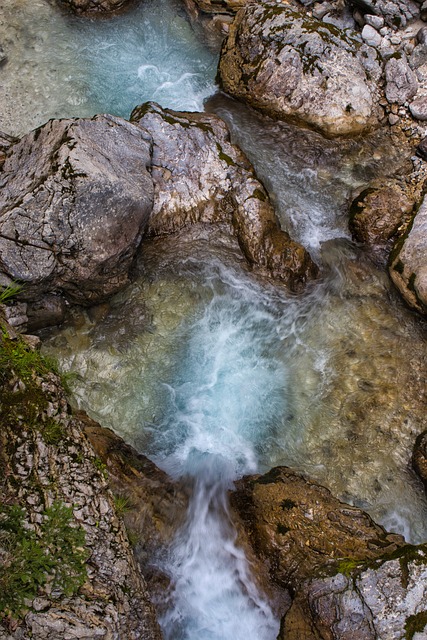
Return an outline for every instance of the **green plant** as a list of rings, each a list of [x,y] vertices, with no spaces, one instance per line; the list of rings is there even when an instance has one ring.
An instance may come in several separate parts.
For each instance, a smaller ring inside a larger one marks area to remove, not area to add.
[[[19,284],[13,281],[12,283],[3,288],[0,292],[0,304],[4,304],[8,303],[11,299],[21,292],[23,287]]]
[[[119,495],[115,495],[114,498],[115,509],[117,514],[119,517],[123,517],[125,513],[129,512],[129,511],[132,507],[130,499],[127,497]]]
[[[26,601],[34,598],[46,584],[50,592],[69,596],[75,593],[85,581],[87,574],[85,565],[88,555],[85,545],[84,531],[79,527],[72,526],[72,509],[57,501],[43,512],[43,520],[38,533],[25,527],[25,511],[17,505],[4,505],[0,507],[0,550],[3,562],[0,567],[0,616],[19,618],[24,614]]]
[[[350,558],[344,558],[338,562],[337,567],[337,573],[341,573],[348,578],[361,562]]]
[[[93,461],[94,466],[98,469],[105,479],[108,477],[107,468],[105,464],[100,458],[96,457]]]

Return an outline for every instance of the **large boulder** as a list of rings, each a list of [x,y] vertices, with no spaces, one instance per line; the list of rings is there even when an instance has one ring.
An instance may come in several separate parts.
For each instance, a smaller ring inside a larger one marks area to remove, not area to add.
[[[129,268],[148,222],[153,200],[153,186],[149,171],[151,142],[147,133],[137,125],[113,116],[97,116],[91,119],[71,120],[53,120],[22,138],[12,149],[5,161],[0,179],[0,274],[24,284],[24,297],[34,299],[48,292],[62,292],[72,301],[83,304],[93,304],[110,296],[127,282]]]
[[[329,136],[356,134],[379,122],[380,115],[377,105],[379,93],[378,83],[382,70],[378,55],[372,47],[362,44],[358,35],[350,30],[342,31],[333,25],[317,20],[284,4],[269,2],[253,3],[239,11],[230,29],[229,35],[224,44],[219,65],[219,79],[225,91],[273,117],[281,119],[291,118],[309,125]]]
[[[282,280],[293,291],[299,291],[308,279],[316,276],[317,268],[304,248],[291,240],[288,234],[281,230],[265,189],[257,179],[250,163],[238,147],[230,143],[229,134],[225,123],[215,115],[196,113],[182,113],[163,109],[154,103],[148,103],[134,109],[130,120],[137,122],[149,132],[153,139],[152,176],[155,185],[154,204],[147,232],[152,235],[165,235],[197,222],[226,224],[236,235],[246,259],[259,270]]]
[[[397,550],[405,542],[401,536],[388,533],[361,510],[339,501],[325,488],[287,467],[276,467],[264,476],[248,476],[236,483],[236,490],[231,496],[231,503],[243,521],[256,553],[263,558],[269,567],[271,576],[280,586],[297,589],[303,581],[309,579],[320,570],[336,572],[343,564],[375,559]]]
[[[398,240],[391,254],[389,272],[394,283],[408,304],[424,315],[427,313],[427,199],[426,196],[403,237]]]

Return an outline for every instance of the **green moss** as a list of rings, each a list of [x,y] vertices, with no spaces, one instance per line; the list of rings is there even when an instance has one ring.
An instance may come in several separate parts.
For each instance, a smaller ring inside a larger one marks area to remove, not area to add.
[[[25,601],[32,599],[42,592],[44,586],[49,584],[49,591],[70,596],[75,593],[86,580],[87,573],[85,564],[89,553],[84,549],[85,541],[84,531],[72,525],[72,509],[57,501],[43,512],[43,521],[37,532],[25,527],[25,511],[19,505],[4,505],[0,507],[0,544],[3,550],[3,562],[0,568],[0,616],[22,617],[25,612]]]
[[[422,632],[427,624],[427,611],[425,610],[418,613],[407,618],[405,624],[405,640],[412,640],[415,633]]]
[[[262,191],[263,190],[256,188],[258,189],[255,189],[252,195],[252,197],[254,197],[261,201],[265,202],[267,199],[266,193]]]
[[[218,150],[218,155],[220,159],[221,160],[225,162],[229,166],[235,166],[235,162],[233,161],[231,157],[224,153],[222,148],[221,146],[217,141],[216,145]]]
[[[344,558],[339,561],[336,565],[336,572],[344,575],[344,576],[348,577],[360,566],[364,566],[361,562],[351,558]]]

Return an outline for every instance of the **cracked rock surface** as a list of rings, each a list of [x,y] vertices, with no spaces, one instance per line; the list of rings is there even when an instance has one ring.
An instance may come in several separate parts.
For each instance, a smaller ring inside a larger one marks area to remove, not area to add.
[[[165,235],[197,222],[226,224],[236,235],[245,258],[260,271],[284,281],[291,290],[298,291],[303,287],[306,281],[317,274],[317,268],[303,247],[290,239],[289,235],[281,230],[268,196],[263,186],[257,179],[253,169],[246,157],[236,146],[231,144],[227,127],[221,119],[212,114],[181,113],[162,108],[154,103],[148,103],[134,109],[130,119],[147,129],[153,140],[152,175],[155,187],[153,210],[149,222],[148,233],[152,235]]]
[[[286,5],[269,2],[248,5],[239,11],[230,29],[229,35],[224,44],[219,66],[219,75],[224,90],[270,116],[281,119],[292,118],[315,128],[328,136],[349,135],[356,134],[372,126],[378,126],[381,115],[378,109],[379,85],[382,69],[381,61],[375,49],[363,43],[358,34],[349,29],[343,30],[309,16]]]
[[[112,116],[97,116],[91,119],[69,120],[53,120],[25,136],[13,146],[0,175],[0,272],[12,279],[24,283],[26,297],[32,299],[48,292],[63,292],[73,302],[91,304],[104,300],[122,287],[128,281],[128,271],[152,210],[153,186],[147,168],[150,163],[150,140],[146,132],[136,125]]]

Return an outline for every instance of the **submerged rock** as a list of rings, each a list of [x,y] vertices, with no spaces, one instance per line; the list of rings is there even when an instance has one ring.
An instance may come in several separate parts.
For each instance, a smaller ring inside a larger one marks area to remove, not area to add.
[[[398,240],[392,252],[390,261],[389,272],[394,283],[408,304],[424,315],[427,313],[427,200],[425,196],[421,205],[413,220],[404,236]]]
[[[416,204],[415,194],[411,194],[406,184],[395,180],[389,180],[385,184],[383,180],[372,184],[358,195],[352,203],[350,210],[350,228],[353,238],[360,242],[370,245],[376,245],[387,246],[390,241],[397,236],[399,228],[403,223],[409,221],[409,217]]]
[[[150,140],[147,132],[136,125],[112,116],[97,116],[91,119],[69,120],[53,120],[22,138],[12,149],[5,162],[0,179],[0,267],[3,274],[24,284],[24,295],[31,300],[50,292],[62,292],[75,303],[92,304],[101,301],[120,289],[128,281],[128,271],[145,229],[152,208],[153,184],[147,169],[150,163]]]
[[[380,114],[377,107],[379,92],[378,82],[382,70],[378,55],[373,48],[362,44],[358,35],[350,30],[342,31],[333,25],[312,18],[285,5],[269,2],[248,5],[238,13],[223,48],[219,66],[219,77],[225,91],[273,117],[281,119],[291,118],[309,125],[330,136],[355,134],[379,123]]]
[[[76,13],[113,13],[123,8],[133,0],[58,0],[58,3],[69,8]]]
[[[306,281],[317,274],[317,268],[304,248],[291,240],[288,234],[281,230],[268,196],[263,186],[257,179],[253,169],[246,157],[236,146],[231,144],[227,127],[219,117],[209,114],[175,112],[161,107],[153,103],[148,103],[134,109],[130,119],[137,122],[149,132],[153,139],[152,176],[155,185],[154,204],[147,233],[153,235],[161,235],[174,232],[188,225],[200,222],[219,223],[226,224],[236,234],[241,248],[249,263],[267,274],[283,280],[292,291],[299,291]]]
[[[297,589],[303,581],[313,576],[319,571],[337,571],[343,560],[355,562],[376,559],[399,548],[405,541],[400,535],[388,533],[364,512],[333,497],[329,490],[313,481],[307,480],[300,474],[286,467],[277,467],[262,476],[250,476],[236,482],[236,490],[231,496],[231,502],[248,529],[250,538],[256,552],[267,562],[272,576],[279,585]]]

